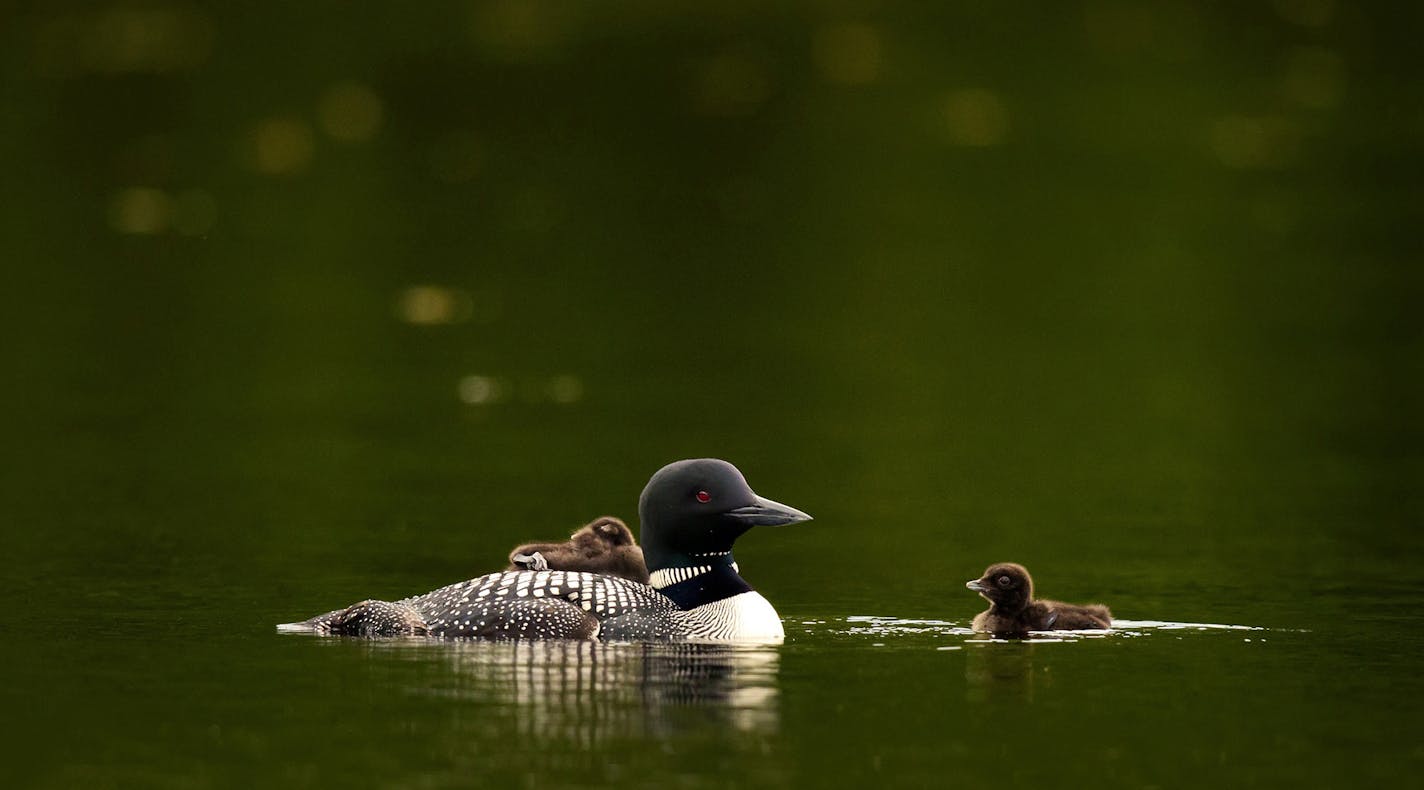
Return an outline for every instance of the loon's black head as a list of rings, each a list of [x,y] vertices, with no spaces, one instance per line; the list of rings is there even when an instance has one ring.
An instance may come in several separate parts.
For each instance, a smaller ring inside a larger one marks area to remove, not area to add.
[[[641,541],[649,570],[702,563],[701,556],[730,552],[735,539],[755,525],[775,526],[809,521],[811,516],[799,510],[759,496],[754,493],[739,470],[730,463],[715,459],[694,459],[675,462],[664,467],[653,475],[640,497]]]

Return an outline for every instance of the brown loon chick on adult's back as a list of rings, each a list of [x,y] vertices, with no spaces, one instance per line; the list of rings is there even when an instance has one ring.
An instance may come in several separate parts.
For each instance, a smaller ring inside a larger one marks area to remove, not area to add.
[[[631,529],[620,519],[610,516],[603,516],[585,525],[573,533],[568,541],[560,543],[531,543],[518,546],[509,554],[510,570],[536,570],[577,571],[612,575],[648,584],[650,578],[645,561],[642,548],[637,545]]]
[[[1031,631],[1100,629],[1110,629],[1112,616],[1108,608],[1100,604],[1078,605],[1034,598],[1032,578],[1026,568],[1016,563],[999,563],[990,566],[980,578],[966,583],[967,588],[977,592],[991,603],[990,609],[976,616],[972,624],[973,630],[998,634],[1021,635]]]

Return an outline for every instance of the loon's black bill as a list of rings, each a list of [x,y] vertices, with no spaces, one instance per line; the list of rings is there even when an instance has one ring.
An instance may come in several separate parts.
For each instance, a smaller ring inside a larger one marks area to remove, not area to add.
[[[798,523],[812,520],[812,516],[795,508],[758,496],[753,504],[728,511],[726,515],[748,526],[777,526]]]
[[[987,589],[981,582],[982,581],[977,579],[966,582],[966,587],[972,591],[983,592]]]

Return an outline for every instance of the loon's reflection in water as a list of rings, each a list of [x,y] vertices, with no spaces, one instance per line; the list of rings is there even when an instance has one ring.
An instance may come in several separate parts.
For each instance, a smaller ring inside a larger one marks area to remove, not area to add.
[[[670,736],[716,723],[719,729],[761,736],[775,733],[779,727],[778,646],[687,643],[634,644],[569,641],[512,641],[508,642],[396,640],[371,643],[373,650],[440,665],[444,672],[422,672],[419,687],[410,689],[411,693],[469,700],[482,717],[499,719],[502,727],[532,740],[558,740],[591,747],[613,739]]]

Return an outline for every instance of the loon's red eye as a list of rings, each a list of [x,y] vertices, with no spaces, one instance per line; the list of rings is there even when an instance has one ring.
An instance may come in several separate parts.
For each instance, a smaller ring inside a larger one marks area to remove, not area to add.
[[[702,503],[709,503],[712,497],[707,491],[697,491],[696,496],[697,500]]]

